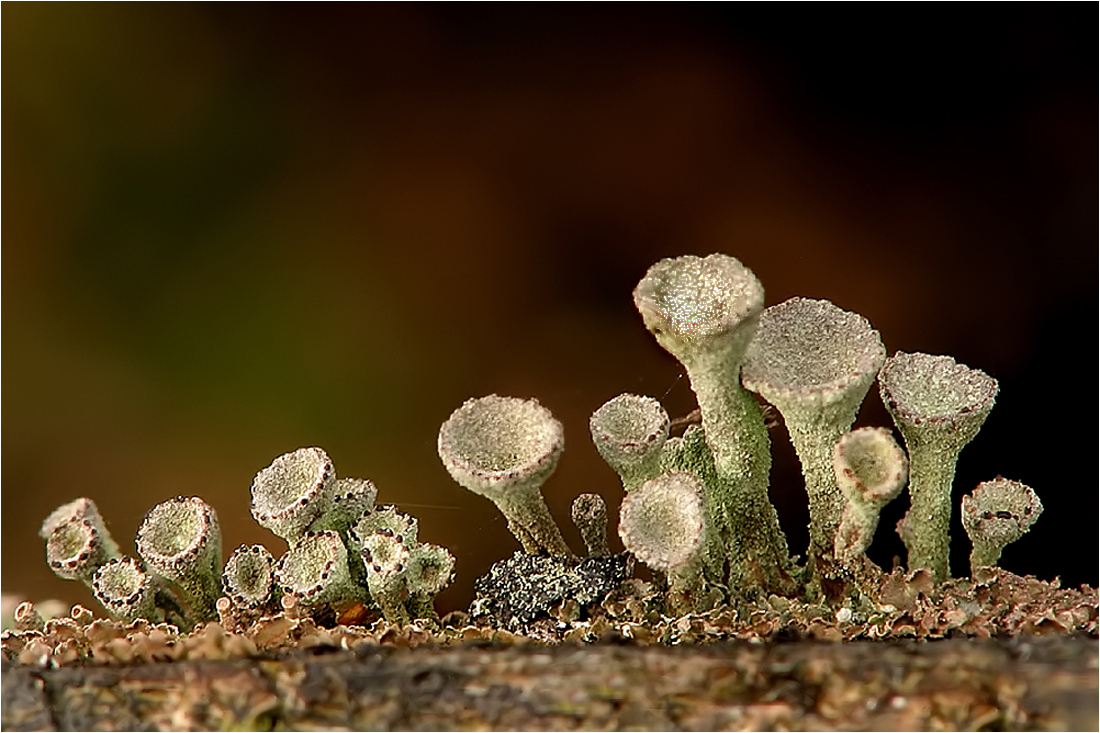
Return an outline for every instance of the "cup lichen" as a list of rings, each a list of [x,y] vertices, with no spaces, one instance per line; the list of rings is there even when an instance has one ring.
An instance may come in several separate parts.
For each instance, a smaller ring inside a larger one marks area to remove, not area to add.
[[[948,356],[898,352],[887,360],[879,373],[880,395],[904,439],[909,457],[909,489],[911,509],[899,524],[899,532],[908,550],[909,569],[929,568],[938,582],[949,578],[949,528],[952,509],[952,486],[957,460],[961,451],[978,433],[992,409],[998,389],[997,381],[980,370],[967,367]]]
[[[741,374],[744,387],[760,395],[780,411],[802,466],[810,512],[808,560],[814,576],[820,575],[833,552],[834,538],[844,510],[844,498],[838,489],[833,470],[833,447],[852,426],[863,401],[886,355],[879,335],[862,316],[842,310],[829,301],[795,297],[764,310],[754,338],[748,347]]]
[[[761,408],[740,382],[741,363],[764,309],[764,290],[755,275],[738,260],[727,255],[715,254],[705,257],[687,256],[662,260],[651,267],[633,292],[635,305],[656,341],[683,364],[699,405],[706,444],[712,454],[718,482],[707,485],[708,499],[722,516],[717,531],[724,536],[729,557],[730,583],[743,588],[782,592],[792,590],[790,559],[785,536],[768,496],[770,465],[770,442]]]
[[[438,439],[438,453],[450,475],[461,487],[492,500],[508,521],[508,527],[527,553],[572,556],[541,495],[541,487],[555,469],[564,445],[562,424],[539,401],[490,395],[469,400],[456,410],[441,427]]]

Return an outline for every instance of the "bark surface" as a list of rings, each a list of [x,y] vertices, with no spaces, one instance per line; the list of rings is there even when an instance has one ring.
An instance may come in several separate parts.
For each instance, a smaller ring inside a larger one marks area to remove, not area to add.
[[[615,645],[510,646],[468,645],[403,649],[369,645],[352,652],[322,647],[277,658],[182,661],[126,665],[78,665],[44,669],[4,661],[2,723],[5,730],[307,729],[312,728],[388,729],[590,730],[599,729],[705,730],[750,729],[925,729],[1098,729],[1098,641],[1091,637],[1059,636],[1000,640],[957,639],[931,642],[814,642],[730,643],[676,647]]]

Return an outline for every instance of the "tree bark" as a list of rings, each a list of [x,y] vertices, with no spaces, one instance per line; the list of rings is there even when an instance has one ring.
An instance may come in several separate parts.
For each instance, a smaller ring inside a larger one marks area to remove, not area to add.
[[[730,643],[679,647],[590,645],[417,648],[363,647],[354,652],[321,648],[277,658],[209,660],[127,665],[88,665],[43,669],[4,662],[2,728],[9,730],[269,729],[278,728],[561,730],[625,729],[687,730],[788,729],[794,730],[861,729],[1028,729],[1097,730],[1098,640],[1079,636],[998,640],[957,639],[933,642],[820,642]]]

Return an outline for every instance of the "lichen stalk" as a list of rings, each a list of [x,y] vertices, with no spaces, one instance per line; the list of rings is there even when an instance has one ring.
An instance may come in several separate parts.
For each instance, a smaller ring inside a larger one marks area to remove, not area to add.
[[[863,317],[843,310],[827,300],[792,298],[763,312],[755,337],[749,345],[742,370],[742,383],[774,405],[782,415],[802,466],[810,512],[810,539],[808,555],[815,582],[820,581],[833,552],[834,540],[845,504],[833,472],[833,449],[839,439],[851,428],[866,394],[886,356],[879,335]]]
[[[952,486],[957,460],[962,449],[976,436],[993,406],[998,388],[996,381],[983,372],[957,363],[951,357],[899,352],[887,360],[879,374],[880,395],[905,440],[910,462],[909,488],[911,508],[899,525],[899,533],[907,546],[909,569],[929,568],[938,582],[950,578],[949,528],[952,509]]]
[[[756,329],[763,306],[764,291],[754,274],[733,257],[717,254],[702,258],[691,256],[663,260],[652,266],[634,292],[635,305],[658,342],[684,365],[701,410],[703,430],[714,461],[718,482],[707,486],[708,499],[720,506],[731,535],[729,546],[731,584],[782,592],[791,590],[787,543],[767,494],[771,462],[770,443],[762,412],[752,395],[741,386],[739,374],[744,353]]]

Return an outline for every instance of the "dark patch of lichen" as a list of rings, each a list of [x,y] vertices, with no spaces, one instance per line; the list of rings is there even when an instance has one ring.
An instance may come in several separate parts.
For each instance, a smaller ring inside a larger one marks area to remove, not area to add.
[[[494,564],[488,573],[475,581],[475,599],[471,607],[471,614],[475,620],[513,630],[521,628],[526,623],[549,615],[551,608],[569,600],[575,601],[582,609],[600,601],[617,588],[629,576],[631,563],[628,555],[599,556],[578,560],[553,556],[537,556],[517,551],[512,557]]]

